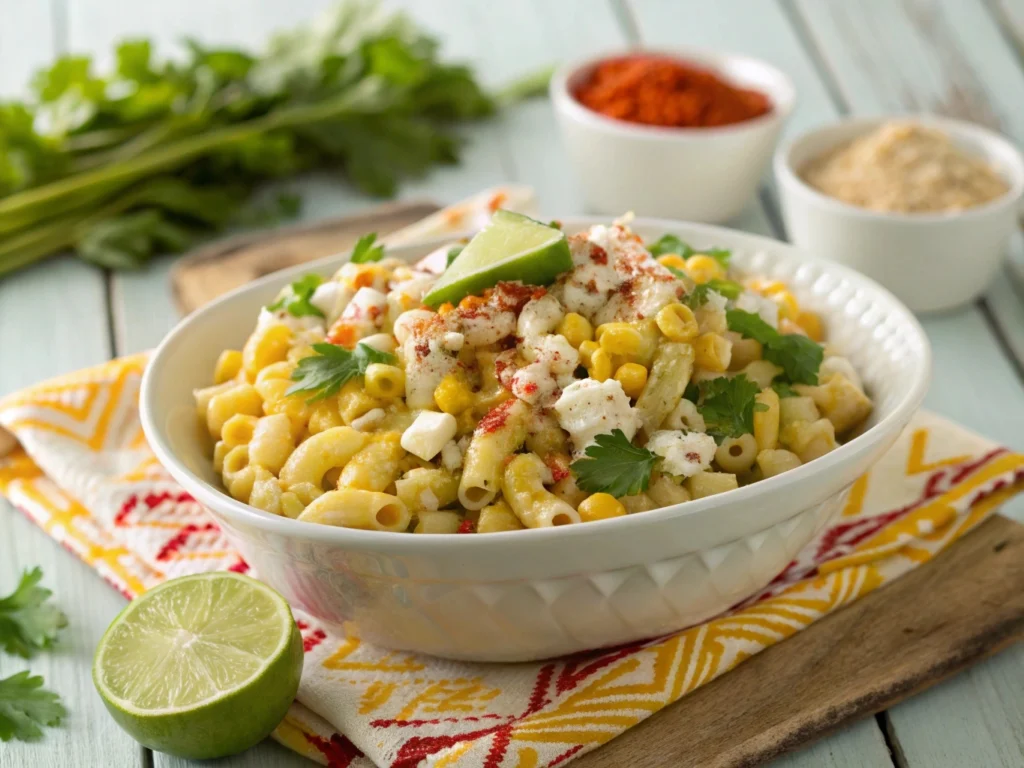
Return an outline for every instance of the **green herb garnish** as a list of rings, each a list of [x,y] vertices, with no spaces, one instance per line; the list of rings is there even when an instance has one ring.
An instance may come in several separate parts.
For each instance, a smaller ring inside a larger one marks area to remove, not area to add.
[[[760,342],[764,347],[763,357],[784,369],[789,382],[817,385],[819,368],[824,356],[823,347],[807,337],[799,334],[782,334],[773,328],[758,315],[740,310],[727,310],[727,320],[729,329]]]
[[[324,317],[324,313],[310,302],[316,289],[322,282],[322,277],[315,274],[308,274],[289,285],[285,292],[274,302],[266,307],[270,311],[276,311],[284,309],[290,314],[296,317],[311,316]]]
[[[701,385],[701,400],[697,407],[705,421],[707,433],[713,436],[718,442],[727,437],[736,437],[753,432],[753,415],[756,410],[764,410],[765,406],[756,403],[755,399],[761,390],[757,384],[741,374],[734,377],[721,377],[709,380]]]
[[[697,285],[691,293],[683,301],[693,310],[707,303],[709,291],[714,291],[731,300],[737,299],[742,291],[742,286],[736,281],[713,279],[705,283]]]
[[[312,403],[332,396],[338,392],[344,384],[356,376],[364,375],[368,366],[374,363],[392,364],[396,357],[362,343],[358,344],[355,350],[351,351],[329,343],[313,344],[313,350],[318,354],[302,358],[290,377],[294,382],[286,392],[286,396],[304,392],[315,393],[307,402]]]
[[[316,170],[337,171],[364,194],[392,196],[403,179],[420,176],[434,166],[456,162],[460,151],[459,123],[478,119],[545,88],[549,71],[533,74],[492,96],[484,91],[469,68],[442,60],[437,42],[403,13],[390,13],[377,2],[348,0],[307,24],[276,34],[258,54],[184,41],[182,55],[160,60],[147,40],[126,41],[116,48],[114,70],[101,73],[87,56],[65,56],[35,77],[27,100],[0,102],[0,275],[71,248],[88,261],[117,269],[142,266],[155,253],[182,250],[200,238],[244,220],[270,220],[297,210],[295,197],[279,199],[271,210],[246,211],[262,183]]]
[[[43,737],[41,726],[57,726],[66,714],[66,710],[62,704],[58,695],[42,688],[43,682],[42,676],[32,676],[27,669],[0,681],[0,740],[5,742],[13,738],[25,741],[33,741]]]
[[[773,381],[771,387],[780,398],[787,398],[799,396],[799,393],[792,388],[789,384],[783,381]]]
[[[632,445],[621,430],[616,429],[610,434],[596,435],[595,443],[586,448],[585,457],[574,462],[570,466],[580,488],[591,493],[604,492],[617,498],[640,493],[648,488],[651,473],[657,456],[649,450]]]
[[[35,650],[50,648],[59,630],[67,624],[66,616],[53,604],[46,601],[53,595],[51,591],[38,585],[43,575],[41,569],[37,568],[23,572],[19,583],[14,592],[0,600],[0,644],[6,652],[29,658]]]
[[[351,263],[360,264],[380,261],[384,255],[384,249],[383,245],[374,245],[377,235],[375,232],[363,236],[358,240],[352,251],[350,259]]]
[[[648,246],[648,250],[652,255],[656,257],[667,254],[676,254],[685,259],[694,253],[694,250],[677,236],[669,234],[665,234],[655,242]]]

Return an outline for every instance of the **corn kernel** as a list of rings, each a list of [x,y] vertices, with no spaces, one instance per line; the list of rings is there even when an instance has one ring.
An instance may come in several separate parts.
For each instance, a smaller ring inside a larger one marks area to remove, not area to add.
[[[449,302],[445,302],[438,307],[437,313],[442,316],[446,315],[454,310],[454,305]]]
[[[588,522],[622,516],[626,515],[626,510],[623,504],[608,493],[595,493],[582,501],[579,506],[578,511],[583,522]]]
[[[666,267],[682,270],[684,270],[686,266],[686,262],[679,254],[673,253],[669,253],[661,256],[657,259],[659,263]]]
[[[441,381],[434,390],[434,399],[441,411],[450,415],[457,416],[471,407],[473,403],[472,393],[464,381],[455,374],[448,374]]]
[[[242,367],[242,352],[239,350],[232,350],[228,349],[223,351],[218,358],[215,366],[214,379],[214,384],[219,384],[234,379],[240,371]]]
[[[593,335],[593,328],[590,322],[584,316],[571,312],[564,316],[557,328],[557,333],[566,338],[570,345],[578,349],[582,343],[591,339]]]
[[[731,342],[719,334],[707,333],[698,337],[693,344],[695,356],[695,365],[700,368],[716,372],[723,372],[727,370],[731,359]]]
[[[769,298],[776,302],[779,308],[779,315],[780,319],[785,319],[796,320],[800,312],[799,303],[790,291],[782,290],[771,294]]]
[[[588,340],[581,343],[578,349],[581,363],[586,367],[590,365],[592,354],[600,348],[599,344],[595,341]]]
[[[599,348],[592,353],[590,360],[590,364],[587,368],[589,377],[597,381],[602,382],[610,378],[612,374],[612,363],[611,358],[607,351],[603,348]]]
[[[643,366],[636,363],[627,363],[618,367],[614,376],[615,380],[620,383],[625,394],[632,399],[639,398],[646,384],[648,376],[648,370]]]
[[[696,283],[700,284],[708,282],[713,279],[725,279],[726,272],[723,266],[714,258],[703,254],[697,254],[688,258],[685,263],[685,268],[686,272]]]
[[[697,322],[691,309],[685,305],[678,303],[673,303],[662,308],[656,315],[656,323],[663,334],[672,341],[679,342],[689,342],[698,336],[699,331]]]
[[[628,355],[638,353],[645,344],[641,332],[629,324],[616,322],[604,324],[598,328],[601,332],[598,340],[602,349],[610,355]]]
[[[477,309],[478,308],[486,303],[485,299],[479,296],[472,295],[468,295],[461,300],[458,305],[460,309],[467,310]]]
[[[780,291],[788,290],[786,284],[777,280],[768,280],[760,278],[753,278],[747,282],[747,287],[751,290],[765,296],[769,296]]]
[[[821,342],[824,337],[823,329],[820,317],[814,312],[807,310],[803,310],[798,313],[796,320],[797,324],[804,330],[811,339],[817,342]]]
[[[404,371],[397,366],[372,362],[366,369],[364,377],[364,386],[367,393],[372,397],[389,400],[402,396],[404,392],[405,378]]]

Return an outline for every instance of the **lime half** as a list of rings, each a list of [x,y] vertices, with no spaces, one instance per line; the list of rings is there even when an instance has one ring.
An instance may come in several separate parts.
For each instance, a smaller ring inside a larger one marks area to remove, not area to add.
[[[552,282],[559,274],[572,268],[572,261],[564,232],[520,214],[498,209],[488,225],[471,240],[435,284],[433,288],[424,298],[424,304],[435,307],[445,302],[456,303],[468,295],[477,294],[501,281],[519,281],[533,285],[542,285]]]
[[[251,578],[226,571],[182,577],[166,582],[131,602],[115,619],[97,646],[93,666],[93,682],[114,719],[141,744],[156,750],[192,759],[214,758],[244,751],[268,735],[284,716],[297,691],[303,660],[302,640],[287,603],[276,591]]]

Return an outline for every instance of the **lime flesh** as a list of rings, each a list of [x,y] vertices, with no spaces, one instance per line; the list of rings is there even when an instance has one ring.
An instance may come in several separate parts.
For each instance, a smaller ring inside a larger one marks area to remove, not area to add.
[[[140,743],[155,750],[193,759],[221,757],[243,751],[267,736],[285,715],[297,691],[303,660],[302,640],[287,603],[279,594],[256,580],[235,573],[217,572],[183,577],[168,581],[133,601],[115,619],[97,646],[93,666],[93,681],[113,719]]]
[[[477,294],[501,281],[519,281],[533,285],[542,285],[552,282],[559,274],[572,268],[572,261],[564,232],[522,215],[504,210],[497,210],[488,225],[474,237],[438,280],[423,300],[426,305],[436,307],[445,302],[456,303],[466,296]]]

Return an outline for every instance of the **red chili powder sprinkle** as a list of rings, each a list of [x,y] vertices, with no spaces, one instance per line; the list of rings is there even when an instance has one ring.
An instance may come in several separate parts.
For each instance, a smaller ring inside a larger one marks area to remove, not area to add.
[[[507,420],[509,411],[516,401],[514,397],[501,403],[490,410],[480,421],[477,425],[476,430],[477,434],[490,434],[502,428],[505,424]]]
[[[570,472],[565,457],[555,454],[548,454],[543,461],[552,473],[553,483],[557,483],[569,476]]]
[[[605,249],[599,246],[593,246],[591,250],[590,257],[593,262],[600,265],[604,265],[608,263],[608,255]]]
[[[577,100],[587,107],[608,117],[640,124],[671,127],[714,127],[739,123],[762,116],[772,110],[768,98],[760,92],[735,87],[708,70],[682,61],[661,56],[641,55],[606,60],[597,66],[590,77],[574,94]]]
[[[461,534],[466,534],[474,532],[474,528],[473,521],[467,518],[462,521],[456,533]]]

